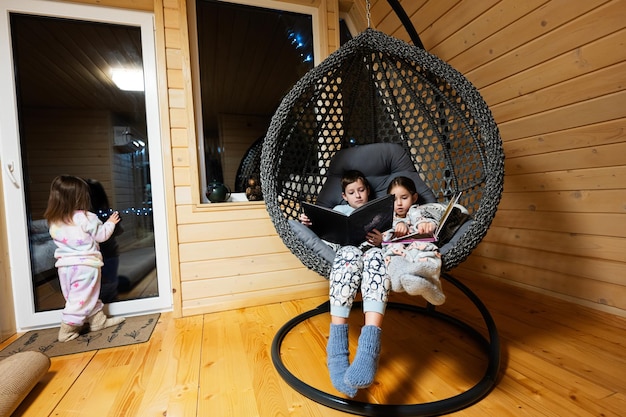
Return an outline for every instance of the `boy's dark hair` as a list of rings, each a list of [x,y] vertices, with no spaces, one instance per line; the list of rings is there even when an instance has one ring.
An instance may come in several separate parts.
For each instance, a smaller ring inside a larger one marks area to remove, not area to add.
[[[416,186],[413,180],[407,177],[403,176],[398,176],[393,179],[388,186],[387,190],[387,194],[391,193],[390,192],[395,186],[399,186],[403,187],[407,190],[412,194],[417,194]]]
[[[370,191],[370,185],[363,173],[357,170],[349,170],[344,172],[341,180],[341,184],[342,192],[345,192],[345,190],[348,185],[361,180],[368,191]]]

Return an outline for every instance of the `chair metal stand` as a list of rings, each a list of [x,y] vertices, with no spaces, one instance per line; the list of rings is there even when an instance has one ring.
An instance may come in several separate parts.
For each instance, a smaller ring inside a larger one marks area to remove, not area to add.
[[[479,311],[485,324],[488,335],[488,339],[473,327],[457,318],[438,311],[430,304],[424,307],[402,303],[389,303],[387,308],[402,310],[426,315],[430,317],[444,321],[457,327],[478,341],[484,350],[488,360],[486,370],[483,376],[475,385],[464,392],[448,398],[427,403],[413,404],[372,404],[339,397],[319,390],[305,383],[290,372],[282,361],[281,352],[281,346],[284,339],[291,330],[304,321],[317,315],[330,312],[329,301],[295,317],[282,326],[274,337],[271,349],[271,354],[273,363],[280,376],[294,389],[301,394],[318,403],[340,411],[363,416],[399,417],[438,416],[454,412],[465,408],[477,402],[489,393],[496,384],[500,366],[500,344],[499,337],[495,323],[489,312],[483,303],[469,288],[447,273],[443,273],[441,277],[459,289],[474,305]]]

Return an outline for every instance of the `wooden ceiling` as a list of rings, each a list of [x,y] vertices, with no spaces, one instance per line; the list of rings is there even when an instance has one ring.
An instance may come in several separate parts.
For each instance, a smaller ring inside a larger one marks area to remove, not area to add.
[[[11,19],[13,50],[16,63],[17,95],[21,106],[37,108],[96,109],[108,110],[125,118],[142,118],[145,122],[144,92],[130,92],[120,90],[112,81],[110,75],[111,68],[142,68],[140,28],[28,15],[12,14]]]
[[[292,86],[314,63],[303,62],[302,51],[312,51],[311,22],[301,15],[207,0],[200,0],[197,5],[203,120],[206,132],[211,135],[217,130],[217,114],[272,115],[283,96]],[[20,106],[41,108],[101,109],[110,111],[125,118],[145,118],[144,93],[130,92],[119,90],[110,79],[111,67],[141,68],[141,44],[139,28],[27,15],[13,14],[11,23]],[[302,47],[297,47],[288,33],[304,34]]]
[[[291,88],[313,65],[313,61],[304,62],[304,56],[312,52],[312,24],[310,16],[214,1],[201,0],[197,2],[197,18],[199,61],[202,97],[202,110],[205,135],[214,135],[217,129],[217,116],[221,113],[247,115],[272,115],[283,97]],[[298,35],[303,45],[298,47],[293,39],[293,35]]]

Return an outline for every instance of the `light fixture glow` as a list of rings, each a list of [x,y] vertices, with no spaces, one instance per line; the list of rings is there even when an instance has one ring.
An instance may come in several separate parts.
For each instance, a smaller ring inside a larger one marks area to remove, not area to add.
[[[118,88],[125,91],[144,91],[144,86],[143,71],[139,69],[111,68],[111,78]]]

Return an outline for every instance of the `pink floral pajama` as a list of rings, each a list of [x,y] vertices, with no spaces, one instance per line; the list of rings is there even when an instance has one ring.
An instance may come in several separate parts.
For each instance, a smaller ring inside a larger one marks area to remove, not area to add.
[[[99,298],[100,284],[99,273],[100,275],[100,268],[86,265],[72,265],[74,266],[57,267],[62,292],[66,302],[65,307],[62,312],[62,321],[67,324],[78,326],[84,324],[85,320],[102,309],[103,305]]]

